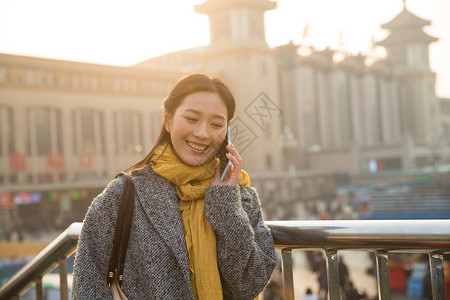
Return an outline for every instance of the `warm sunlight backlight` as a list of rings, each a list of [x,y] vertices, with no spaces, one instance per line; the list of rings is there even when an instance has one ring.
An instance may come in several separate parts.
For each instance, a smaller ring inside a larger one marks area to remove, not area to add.
[[[0,0],[0,52],[115,65],[130,65],[154,56],[182,49],[207,45],[209,41],[208,17],[194,12],[194,6],[206,0],[177,0],[159,1],[137,0],[128,1],[90,0],[67,1],[53,0]],[[318,0],[314,1],[278,0],[278,9],[266,13],[266,36],[269,46],[273,47],[287,43],[292,40],[296,43],[308,42],[320,49],[328,46],[354,53],[371,51],[371,41],[381,39],[385,34],[379,25],[388,21],[401,11],[404,2],[400,0]],[[437,94],[450,96],[450,29],[450,0],[407,0],[406,4],[408,9],[418,16],[432,21],[432,25],[425,30],[440,39],[430,47],[432,69],[437,73]]]

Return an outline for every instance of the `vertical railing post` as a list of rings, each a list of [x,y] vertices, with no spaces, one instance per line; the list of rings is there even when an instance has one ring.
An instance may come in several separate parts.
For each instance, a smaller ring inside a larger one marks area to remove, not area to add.
[[[340,300],[340,294],[339,275],[339,271],[337,251],[338,250],[328,249],[326,251],[327,272],[328,286],[329,299],[332,300]]]
[[[430,268],[431,280],[432,292],[432,296],[433,300],[445,300],[446,298],[445,276],[444,272],[444,268],[443,255],[436,253],[430,253],[429,256]]]
[[[291,249],[287,248],[283,248],[282,250],[281,248],[282,260],[282,269],[283,279],[284,299],[287,300],[293,300],[295,299],[294,292],[293,275],[292,260],[292,256]]]
[[[59,272],[60,280],[60,299],[63,300],[68,300],[68,292],[67,273],[67,262],[65,257],[61,257],[58,261]]]
[[[43,289],[42,280],[42,276],[38,276],[37,278],[36,276],[35,282],[36,300],[43,300]]]
[[[384,251],[376,251],[377,276],[378,292],[379,300],[390,300],[391,298],[390,280],[389,273],[388,257],[388,253]]]

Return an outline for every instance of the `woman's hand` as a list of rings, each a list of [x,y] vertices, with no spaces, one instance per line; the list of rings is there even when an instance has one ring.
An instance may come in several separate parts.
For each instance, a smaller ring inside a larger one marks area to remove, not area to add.
[[[241,174],[243,159],[240,155],[236,149],[233,144],[231,146],[229,145],[226,146],[227,151],[226,156],[231,162],[231,166],[228,172],[225,177],[224,181],[222,183],[220,180],[221,175],[220,166],[217,166],[215,175],[210,185],[234,185],[239,183],[241,179]]]

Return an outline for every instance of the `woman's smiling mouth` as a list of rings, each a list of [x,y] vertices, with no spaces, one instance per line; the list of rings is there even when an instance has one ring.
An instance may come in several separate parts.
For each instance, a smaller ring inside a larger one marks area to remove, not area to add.
[[[187,145],[192,149],[196,151],[204,152],[209,146],[210,145],[198,144],[192,142],[186,141]]]

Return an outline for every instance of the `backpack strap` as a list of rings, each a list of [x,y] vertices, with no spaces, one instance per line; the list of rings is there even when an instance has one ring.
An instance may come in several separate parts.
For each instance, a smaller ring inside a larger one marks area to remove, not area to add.
[[[127,250],[131,227],[134,205],[134,186],[130,175],[123,174],[125,181],[124,189],[120,199],[120,206],[115,228],[112,252],[108,270],[107,282],[109,287],[110,287],[115,277],[117,277],[120,288],[122,285],[124,264]]]

